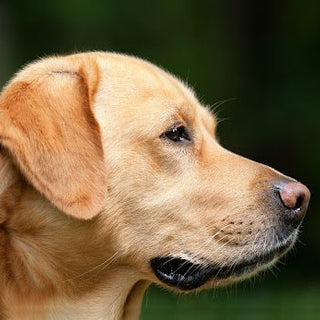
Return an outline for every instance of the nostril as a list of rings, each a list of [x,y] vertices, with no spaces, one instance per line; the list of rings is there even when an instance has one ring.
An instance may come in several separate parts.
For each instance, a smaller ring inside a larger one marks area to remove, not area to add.
[[[296,203],[296,204],[293,209],[296,210],[302,207],[302,206],[304,202],[304,196],[302,195],[298,197]]]

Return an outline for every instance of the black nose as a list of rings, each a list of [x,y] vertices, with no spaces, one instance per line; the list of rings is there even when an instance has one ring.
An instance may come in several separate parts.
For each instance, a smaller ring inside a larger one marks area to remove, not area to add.
[[[286,180],[282,180],[276,184],[278,194],[280,198],[282,205],[286,210],[284,211],[285,217],[286,224],[287,223],[294,227],[298,226],[304,217],[307,210],[310,198],[310,191],[306,186],[299,182],[290,181]]]

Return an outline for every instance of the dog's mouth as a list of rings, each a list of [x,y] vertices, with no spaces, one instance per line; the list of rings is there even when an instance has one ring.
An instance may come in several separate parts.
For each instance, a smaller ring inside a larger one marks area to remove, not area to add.
[[[277,258],[284,254],[288,250],[292,243],[289,243],[278,248],[268,253],[256,257],[250,260],[244,261],[234,265],[220,267],[213,265],[202,264],[194,263],[188,260],[180,258],[176,258],[171,256],[153,258],[150,263],[153,270],[158,279],[169,286],[175,287],[181,290],[190,290],[198,288],[211,279],[220,280],[224,280],[230,278],[238,278],[254,271],[261,269]]]

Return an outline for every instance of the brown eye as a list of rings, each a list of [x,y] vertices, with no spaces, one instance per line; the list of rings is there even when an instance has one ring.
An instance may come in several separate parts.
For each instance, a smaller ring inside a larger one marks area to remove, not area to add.
[[[163,138],[168,139],[174,142],[179,143],[190,142],[191,140],[190,134],[184,126],[180,126],[178,127],[173,127],[169,130],[164,133],[159,137]]]

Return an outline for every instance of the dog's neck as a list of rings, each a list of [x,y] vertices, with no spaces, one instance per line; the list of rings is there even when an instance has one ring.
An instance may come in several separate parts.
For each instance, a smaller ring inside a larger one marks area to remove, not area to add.
[[[134,320],[139,318],[140,310],[144,291],[148,285],[135,270],[121,262],[118,249],[113,236],[108,236],[108,232],[101,232],[98,220],[88,221],[82,221],[68,217],[54,207],[40,194],[31,186],[23,180],[10,161],[0,155],[0,177],[2,182],[0,188],[0,319],[10,319],[41,320],[54,318],[61,319],[79,319],[79,315],[86,319]]]
[[[99,319],[114,320],[138,320],[140,316],[141,306],[142,301],[145,290],[149,284],[147,281],[139,281],[134,283],[134,276],[128,281],[124,283],[124,279],[128,280],[128,272],[130,277],[130,271],[126,268],[121,268],[114,272],[110,276],[110,281],[100,287],[81,297],[63,297],[63,295],[55,296],[44,299],[40,297],[36,297],[25,299],[13,295],[9,296],[7,295],[1,310],[5,310],[4,319],[17,320],[21,319],[28,320],[71,319],[78,319],[95,320]]]

